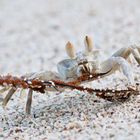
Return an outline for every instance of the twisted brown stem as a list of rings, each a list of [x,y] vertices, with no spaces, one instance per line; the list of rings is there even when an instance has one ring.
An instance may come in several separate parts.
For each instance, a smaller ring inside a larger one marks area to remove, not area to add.
[[[72,82],[68,83],[61,81],[56,80],[48,81],[43,81],[36,79],[27,79],[23,77],[19,78],[14,76],[9,75],[5,76],[0,76],[0,86],[6,87],[4,86],[9,86],[17,88],[30,89],[34,91],[37,91],[41,93],[44,93],[46,88],[48,87],[58,89],[66,89],[66,88],[74,90],[72,89],[75,89],[81,91],[85,91],[91,94],[93,94],[99,97],[110,101],[117,100],[121,100],[126,99],[130,96],[139,94],[140,91],[132,89],[123,90],[119,90],[103,89],[94,89],[81,86],[74,85]],[[138,84],[137,86],[139,86]]]

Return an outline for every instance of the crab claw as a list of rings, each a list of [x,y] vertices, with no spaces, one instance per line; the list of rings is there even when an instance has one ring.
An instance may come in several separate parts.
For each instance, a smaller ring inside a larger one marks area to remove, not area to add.
[[[86,52],[91,52],[93,49],[93,43],[90,37],[88,36],[86,36],[84,41],[85,43]]]
[[[76,55],[75,52],[74,46],[69,42],[67,42],[66,47],[66,51],[68,56],[72,59],[74,59]]]

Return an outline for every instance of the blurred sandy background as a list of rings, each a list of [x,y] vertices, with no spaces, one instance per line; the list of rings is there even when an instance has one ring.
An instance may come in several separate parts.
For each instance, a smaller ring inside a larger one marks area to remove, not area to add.
[[[5,74],[9,73],[15,75],[21,75],[30,72],[42,70],[56,70],[56,65],[58,62],[66,57],[64,50],[65,50],[65,45],[68,40],[72,41],[78,51],[84,48],[83,40],[86,34],[93,38],[96,47],[103,50],[106,57],[108,57],[119,48],[128,46],[134,44],[140,44],[140,0],[57,0],[0,0],[0,73]],[[84,140],[101,139],[138,140],[140,135],[140,97],[133,97],[130,101],[123,104],[114,103],[114,104],[98,99],[94,99],[91,95],[87,95],[76,91],[72,91],[70,96],[67,92],[59,96],[53,95],[39,95],[35,93],[32,108],[32,114],[36,114],[35,120],[38,124],[38,127],[26,119],[24,110],[25,102],[25,98],[21,100],[18,94],[14,96],[12,101],[9,102],[7,109],[8,116],[6,116],[6,122],[3,121],[5,117],[3,114],[4,112],[2,108],[0,108],[0,139],[33,139],[52,140],[57,139],[64,140]],[[102,81],[94,83],[99,86],[102,82],[102,88],[105,85],[110,85],[112,78],[110,77],[101,82]],[[139,71],[140,69],[135,67],[136,77],[140,75]],[[113,76],[119,79],[121,74],[118,74]],[[21,131],[16,131],[18,129]]]

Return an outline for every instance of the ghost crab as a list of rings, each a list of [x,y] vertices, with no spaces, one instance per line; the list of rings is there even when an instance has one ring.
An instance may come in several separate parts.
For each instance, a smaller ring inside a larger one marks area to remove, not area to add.
[[[117,70],[122,69],[123,73],[128,79],[129,84],[134,84],[134,79],[132,70],[130,65],[127,61],[127,60],[131,54],[132,54],[135,59],[140,66],[140,47],[136,46],[131,46],[126,48],[122,48],[116,52],[109,58],[107,60],[101,61],[102,57],[100,53],[100,50],[94,49],[93,44],[91,40],[87,35],[85,38],[85,50],[86,51],[82,52],[75,53],[74,47],[69,41],[66,45],[66,51],[69,58],[61,61],[57,64],[58,73],[51,72],[49,71],[41,72],[33,74],[26,75],[25,77],[33,79],[34,78],[38,78],[41,80],[47,80],[58,79],[67,82],[74,81],[78,79],[80,77],[84,75],[88,75],[91,76],[91,81],[92,79],[92,75],[98,75],[101,77],[107,76],[113,73]],[[81,81],[81,83],[84,82],[86,81]]]
[[[135,85],[133,74],[131,67],[127,60],[129,57],[131,53],[135,59],[140,66],[140,47],[136,46],[126,47],[128,48],[122,48],[115,53],[109,58],[103,61],[101,61],[98,59],[103,57],[100,55],[100,51],[95,49],[91,40],[90,37],[86,36],[85,39],[85,51],[81,52],[79,52],[76,54],[73,46],[69,41],[66,45],[66,51],[69,58],[65,59],[61,61],[57,64],[58,73],[49,71],[43,71],[36,73],[30,73],[20,77],[20,78],[8,75],[9,76],[1,76],[0,79],[0,85],[4,87],[4,89],[2,89],[2,92],[9,90],[8,94],[5,97],[3,101],[4,108],[12,96],[16,91],[18,88],[25,89],[29,89],[27,100],[26,109],[26,114],[30,114],[32,98],[32,95],[33,91],[37,91],[41,93],[43,93],[46,91],[61,91],[61,92],[68,88],[69,89],[75,89],[83,91],[86,91],[90,93],[96,92],[96,96],[109,100],[119,99],[123,99],[127,98],[133,93],[135,94],[139,92],[133,89],[123,90],[118,91],[118,90],[113,91],[115,90],[104,89],[102,90],[87,88],[79,85],[85,82],[93,81],[93,80],[107,76],[113,73],[117,70],[122,69],[124,75],[127,77],[129,86],[130,85]],[[108,96],[109,92],[113,92],[114,94]]]
[[[93,74],[98,75],[102,74],[101,78],[102,77],[112,74],[112,73],[120,68],[122,68],[123,74],[128,78],[129,84],[132,84],[133,86],[134,82],[133,73],[131,67],[127,61],[127,60],[131,53],[135,59],[140,66],[140,47],[136,46],[126,47],[128,48],[122,48],[112,55],[111,57],[104,61],[100,61],[101,58],[102,60],[102,57],[99,50],[94,49],[91,39],[87,36],[85,38],[85,50],[84,52],[80,52],[76,54],[75,53],[73,45],[69,42],[67,43],[66,47],[66,51],[70,59],[65,59],[58,63],[58,69],[60,77],[64,80],[68,81],[71,79],[73,80],[85,74]]]

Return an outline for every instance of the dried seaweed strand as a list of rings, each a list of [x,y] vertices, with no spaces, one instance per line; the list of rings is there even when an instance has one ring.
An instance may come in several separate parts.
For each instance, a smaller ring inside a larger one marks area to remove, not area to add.
[[[94,89],[81,86],[76,86],[70,83],[66,83],[61,81],[52,81],[57,84],[55,85],[58,86],[65,88],[63,87],[66,87],[71,89],[75,89],[81,91],[85,91],[91,94],[93,94],[99,97],[109,101],[120,100],[124,100],[128,98],[132,95],[138,95],[140,92],[140,91],[128,88],[127,90],[116,90],[112,89],[114,90],[110,89]],[[137,86],[139,86],[138,84]]]
[[[99,97],[110,101],[126,99],[130,97],[128,96],[135,95],[139,94],[139,91],[131,89],[124,90],[120,90],[102,89],[94,89],[81,86],[77,86],[71,83],[67,83],[62,81],[55,80],[49,81],[43,81],[36,79],[31,79],[33,80],[26,79],[22,77],[20,78],[8,75],[6,76],[0,76],[0,85],[3,86],[9,86],[17,88],[30,89],[34,91],[37,91],[41,93],[45,93],[46,86],[47,87],[55,87],[56,91],[58,88],[58,90],[62,88],[67,89],[65,88],[71,89],[75,89],[81,91],[85,91],[91,94],[93,94]]]

